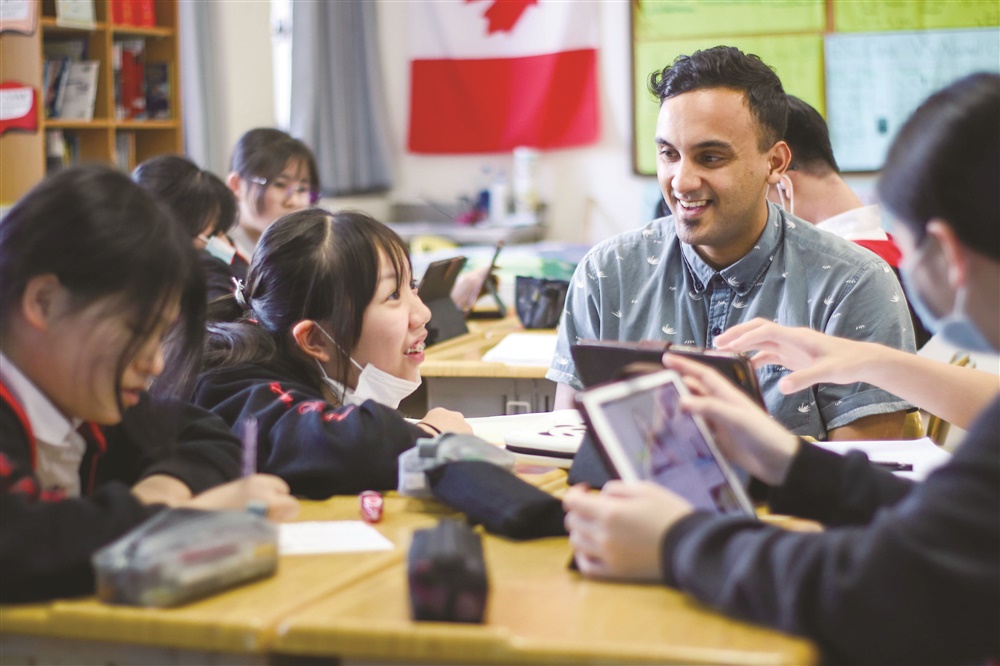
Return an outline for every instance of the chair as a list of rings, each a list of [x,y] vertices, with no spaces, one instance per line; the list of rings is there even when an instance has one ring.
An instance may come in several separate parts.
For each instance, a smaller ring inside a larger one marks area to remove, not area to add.
[[[950,423],[932,414],[928,414],[925,435],[930,438],[939,446],[942,446],[947,438],[950,427]],[[971,360],[968,354],[961,352],[956,352],[949,363],[957,366],[975,368],[975,362]]]

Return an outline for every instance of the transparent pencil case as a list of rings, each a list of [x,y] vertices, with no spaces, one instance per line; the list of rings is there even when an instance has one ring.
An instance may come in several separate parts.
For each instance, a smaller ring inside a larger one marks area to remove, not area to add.
[[[445,433],[431,438],[417,439],[416,446],[400,454],[398,461],[398,491],[401,495],[420,498],[430,498],[434,497],[427,475],[429,471],[437,468],[446,463],[459,460],[476,460],[488,462],[508,470],[513,470],[517,458],[513,453],[473,435],[453,433]]]
[[[247,511],[208,511],[181,508],[166,510],[94,554],[92,558],[96,579],[97,596],[103,603],[157,607],[179,605],[243,583],[275,574],[278,562],[278,527],[263,517]]]

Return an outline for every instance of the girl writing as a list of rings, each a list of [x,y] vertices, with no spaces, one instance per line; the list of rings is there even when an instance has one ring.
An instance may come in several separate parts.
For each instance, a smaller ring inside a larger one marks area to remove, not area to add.
[[[209,509],[244,508],[250,500],[266,502],[272,518],[290,517],[298,508],[282,480],[258,474],[229,484],[241,473],[239,443],[220,419],[194,406],[147,395],[146,387],[165,369],[161,340],[171,331],[178,349],[196,352],[203,334],[205,303],[204,283],[190,242],[163,210],[124,175],[105,167],[90,166],[62,170],[32,189],[0,222],[0,489],[0,602],[10,602],[86,593],[93,589],[90,555],[170,504]],[[175,358],[171,385],[183,386],[188,367],[198,362],[197,352]]]

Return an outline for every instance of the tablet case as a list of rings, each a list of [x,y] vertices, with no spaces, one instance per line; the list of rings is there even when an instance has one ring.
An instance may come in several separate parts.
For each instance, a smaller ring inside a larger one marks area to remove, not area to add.
[[[664,352],[669,351],[709,365],[726,377],[745,392],[761,407],[766,408],[756,375],[746,355],[677,345],[667,341],[646,340],[634,342],[584,339],[570,349],[579,377],[587,388],[622,378],[622,369],[633,363],[653,363],[662,367],[661,359]]]
[[[425,304],[431,310],[431,318],[426,327],[429,333],[424,343],[428,346],[468,333],[464,315],[451,298],[451,292],[460,273],[466,262],[466,257],[460,256],[433,262],[428,267],[418,287],[418,293]]]

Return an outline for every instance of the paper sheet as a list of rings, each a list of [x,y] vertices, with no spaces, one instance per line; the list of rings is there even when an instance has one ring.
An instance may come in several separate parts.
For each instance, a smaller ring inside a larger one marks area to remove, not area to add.
[[[947,463],[951,455],[933,442],[930,438],[911,440],[845,441],[839,442],[815,442],[817,446],[842,454],[854,449],[865,452],[871,461],[911,463],[914,469],[910,472],[902,471],[894,473],[900,476],[916,480],[922,480],[935,469]]]
[[[506,336],[494,347],[483,354],[482,361],[487,362],[494,362],[515,365],[549,367],[555,352],[557,333],[511,333]]]
[[[287,523],[279,525],[279,550],[281,555],[306,555],[317,554],[391,550],[395,546],[374,528],[361,521],[308,521],[306,522]]]

